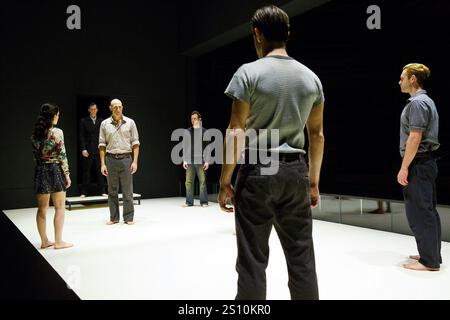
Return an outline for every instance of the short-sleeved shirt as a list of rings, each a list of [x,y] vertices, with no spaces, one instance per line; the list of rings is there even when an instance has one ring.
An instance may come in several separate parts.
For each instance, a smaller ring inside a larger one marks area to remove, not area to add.
[[[134,145],[140,145],[138,131],[135,122],[131,119],[124,116],[120,124],[114,121],[113,117],[110,117],[102,122],[100,128],[99,143],[99,147],[106,147],[106,152],[113,154],[120,154],[131,153]]]
[[[422,139],[419,146],[418,153],[437,151],[440,145],[438,140],[439,118],[436,107],[432,99],[427,95],[425,90],[419,90],[416,94],[408,99],[408,102],[402,111],[400,123],[400,153],[403,158],[404,155],[407,141],[411,130],[418,130],[422,131]]]
[[[58,128],[54,127],[49,129],[47,135],[47,139],[41,141],[34,138],[34,136],[31,137],[32,145],[33,152],[36,163],[59,163],[62,169],[65,174],[69,174],[69,168],[67,156],[64,141],[64,135],[62,130]]]
[[[272,151],[287,152],[305,152],[303,148],[305,143],[304,130],[305,125],[312,108],[321,104],[324,100],[322,85],[318,77],[308,68],[291,57],[273,55],[264,57],[251,63],[242,65],[234,75],[225,92],[229,97],[243,101],[250,105],[250,112],[246,124],[246,130],[255,129],[258,137],[256,138],[250,135],[246,145],[246,149],[253,149],[258,141],[258,149],[268,149]],[[267,139],[265,134],[259,134],[259,129],[279,129],[279,146],[271,148],[270,131]]]

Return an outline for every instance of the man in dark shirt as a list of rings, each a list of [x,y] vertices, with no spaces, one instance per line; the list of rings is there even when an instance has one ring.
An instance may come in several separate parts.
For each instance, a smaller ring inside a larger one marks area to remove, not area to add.
[[[81,119],[80,121],[79,134],[80,147],[82,158],[82,162],[83,178],[81,192],[81,197],[85,197],[88,193],[88,188],[91,181],[91,172],[94,167],[94,175],[98,193],[106,197],[104,179],[101,173],[100,166],[99,150],[98,149],[100,124],[104,120],[97,116],[98,109],[96,103],[91,103],[88,108],[89,116]]]
[[[206,180],[206,172],[209,167],[209,159],[204,159],[203,152],[204,154],[205,144],[203,140],[203,134],[205,133],[206,129],[202,127],[201,122],[202,118],[198,111],[193,111],[191,114],[191,120],[192,126],[187,130],[188,136],[186,140],[183,154],[183,167],[186,171],[186,178],[185,182],[186,190],[186,201],[183,207],[189,207],[194,205],[194,192],[195,176],[197,176],[200,184],[200,204],[203,208],[208,206],[208,200]]]
[[[441,224],[439,215],[436,209],[436,189],[435,182],[438,172],[435,156],[436,151],[440,145],[438,141],[438,131],[439,119],[436,107],[432,99],[428,97],[427,92],[423,89],[425,81],[429,78],[430,72],[429,68],[422,64],[412,63],[405,66],[401,74],[399,84],[402,92],[411,95],[401,114],[400,133],[400,154],[402,158],[402,163],[397,178],[398,183],[403,186],[406,215],[411,229],[415,237],[419,254],[408,257],[416,262],[404,264],[404,268],[422,271],[438,271],[442,262],[441,251]]]

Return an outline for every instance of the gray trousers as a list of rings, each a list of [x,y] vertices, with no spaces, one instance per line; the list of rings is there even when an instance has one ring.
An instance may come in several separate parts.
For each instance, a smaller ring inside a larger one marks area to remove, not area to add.
[[[117,159],[106,156],[105,162],[108,172],[107,180],[108,184],[108,203],[110,211],[110,221],[120,221],[119,200],[118,196],[119,190],[119,183],[123,196],[123,218],[124,222],[133,221],[134,216],[133,187],[132,175],[130,169],[132,162],[132,157],[121,159]]]

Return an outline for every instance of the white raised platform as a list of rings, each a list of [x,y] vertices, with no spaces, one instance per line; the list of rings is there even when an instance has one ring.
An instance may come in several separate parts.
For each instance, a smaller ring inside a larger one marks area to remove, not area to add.
[[[66,200],[66,206],[68,206],[69,212],[72,208],[72,205],[79,204],[103,203],[108,202],[108,196],[89,196],[85,197],[67,197]],[[138,204],[140,205],[141,199],[141,194],[139,194],[133,193],[133,200],[138,200]],[[118,196],[120,201],[124,200],[123,199],[123,194],[119,194]]]
[[[185,198],[166,198],[160,199],[142,200],[141,206],[135,208],[135,225],[119,224],[108,226],[109,210],[104,207],[83,208],[66,215],[64,234],[64,240],[74,243],[74,247],[66,250],[38,249],[39,241],[35,220],[36,208],[5,211],[5,213],[51,265],[82,299],[226,300],[235,298],[237,274],[235,270],[236,252],[236,242],[234,234],[234,215],[223,213],[215,202],[206,208],[200,207],[197,201],[193,207],[182,208]],[[442,242],[443,263],[439,272],[420,272],[402,268],[409,254],[416,254],[415,239],[410,236],[314,220],[313,231],[320,298],[326,300],[379,300],[450,299],[450,243]],[[287,272],[284,256],[274,229],[270,239],[270,257],[267,272],[267,299],[289,299]],[[47,220],[49,236],[53,241],[53,208],[49,208]]]

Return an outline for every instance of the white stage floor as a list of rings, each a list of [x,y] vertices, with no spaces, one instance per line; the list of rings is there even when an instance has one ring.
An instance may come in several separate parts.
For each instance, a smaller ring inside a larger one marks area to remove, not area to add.
[[[106,206],[86,206],[66,211],[64,239],[75,244],[73,248],[59,251],[52,249],[38,250],[81,299],[225,300],[235,299],[237,275],[235,271],[236,247],[233,215],[222,213],[216,203],[211,203],[207,209],[199,206],[181,208],[185,198],[166,198],[160,199],[142,200],[141,205],[135,205],[135,225],[129,226],[122,223],[107,227],[109,212]],[[314,237],[320,300],[351,299],[363,300],[394,299],[450,299],[450,243],[442,242],[443,265],[440,272],[424,272],[407,270],[401,267],[409,254],[416,254],[415,239],[410,236],[314,220]],[[270,241],[271,252],[267,274],[267,299],[290,299],[287,285],[287,274],[285,260],[274,229]],[[35,247],[40,246],[35,221],[36,208],[4,211],[5,213]],[[53,232],[53,209],[50,208],[47,220],[49,235]]]

